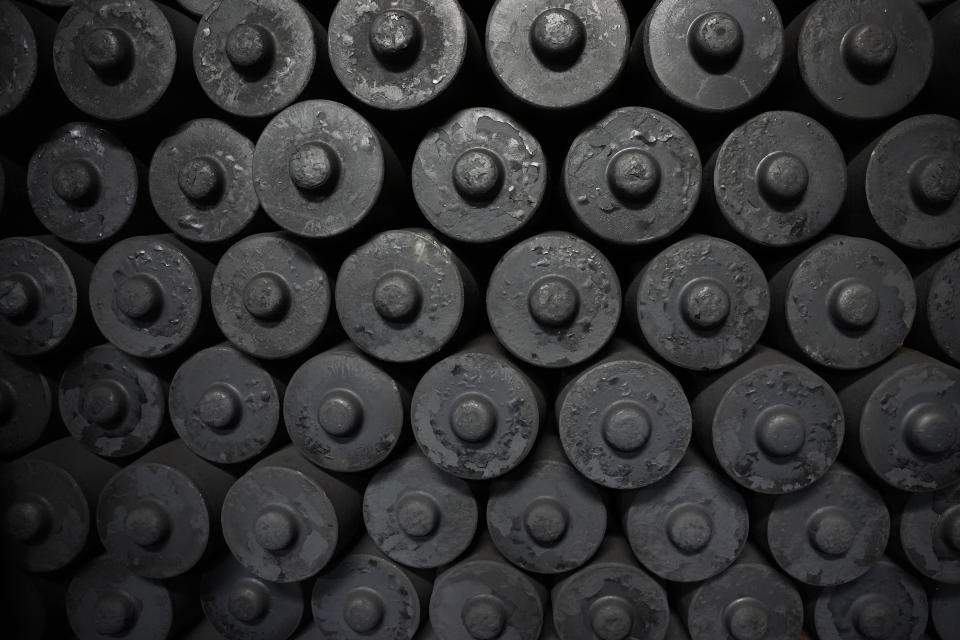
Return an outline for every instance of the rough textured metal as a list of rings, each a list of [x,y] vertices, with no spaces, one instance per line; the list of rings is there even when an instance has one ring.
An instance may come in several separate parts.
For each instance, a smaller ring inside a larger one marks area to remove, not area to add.
[[[145,640],[165,640],[176,636],[178,617],[178,601],[165,584],[143,578],[133,573],[110,555],[103,555],[85,566],[70,582],[66,596],[66,607],[71,629],[80,640],[106,640],[113,637],[135,638]]]
[[[149,171],[149,190],[154,209],[163,222],[175,233],[188,240],[205,243],[223,241],[239,235],[252,220],[259,207],[253,180],[254,143],[222,121],[210,119],[200,119],[187,122],[157,146],[152,158]]]
[[[637,566],[624,539],[618,536],[609,536],[590,564],[555,585],[551,593],[553,620],[559,640],[582,640],[588,638],[607,640],[634,638],[661,640],[666,639],[670,613],[665,590],[650,576]]]
[[[94,535],[90,530],[91,516],[99,492],[108,479],[118,470],[117,466],[88,452],[71,438],[62,438],[0,468],[0,510],[4,515],[3,539],[5,553],[22,568],[31,572],[49,572],[61,570],[77,560],[87,548]]]
[[[664,113],[641,107],[623,107],[612,112],[579,135],[570,146],[563,168],[563,181],[567,201],[580,224],[605,241],[628,245],[639,245],[664,238],[674,233],[688,220],[699,198],[701,186],[701,162],[696,146],[684,128]]]
[[[138,454],[165,436],[167,385],[147,364],[129,356],[107,343],[88,349],[67,365],[60,380],[59,393],[59,411],[65,425],[72,435],[94,453],[109,458],[121,458]]]
[[[446,472],[465,479],[480,480],[498,477],[517,467],[533,448],[545,415],[544,397],[535,382],[496,349],[475,343],[462,352],[441,360],[424,374],[416,388],[411,403],[411,426],[420,448],[433,463]]]
[[[260,358],[277,359],[296,355],[311,346],[323,331],[331,305],[330,284],[324,271],[305,248],[280,234],[260,234],[246,237],[232,246],[222,257],[215,270],[211,287],[211,301],[214,316],[223,334],[241,351]]]
[[[921,585],[913,576],[885,558],[880,561],[868,572],[854,582],[822,590],[808,609],[812,610],[812,619],[808,621],[821,640],[866,640],[874,638],[895,638],[905,640],[919,640],[927,626],[928,616],[928,601]]]
[[[801,637],[803,618],[803,605],[799,594],[790,581],[769,566],[755,549],[748,546],[739,560],[725,572],[705,582],[687,587],[679,600],[679,610],[692,640],[715,640],[719,638],[731,638],[735,640],[775,640]]]
[[[954,364],[960,364],[960,333],[956,329],[960,324],[960,250],[956,250],[914,275],[918,301],[914,329],[926,347],[932,347],[934,352],[938,351],[944,356],[952,360]]]
[[[28,180],[30,202],[35,215],[50,232],[69,242],[88,244],[111,240],[126,226],[136,207],[139,189],[138,167],[134,158],[121,142],[106,131],[88,123],[70,123],[58,129],[34,152],[29,165]]]
[[[626,293],[624,305],[632,324],[650,347],[671,364],[694,370],[715,370],[737,362],[754,346],[765,328],[770,308],[770,293],[765,276],[754,258],[738,246],[727,241],[707,236],[692,236],[667,248],[651,260],[634,280]]]
[[[767,89],[779,71],[783,55],[783,28],[779,14],[772,0],[659,0],[651,9],[637,33],[631,54],[637,65],[644,64],[658,87],[673,100],[688,108],[709,113],[732,111],[753,101]]]
[[[364,537],[333,569],[321,575],[314,584],[312,594],[312,607],[314,620],[322,638],[326,640],[362,640],[366,638],[412,638],[420,626],[421,619],[425,618],[431,584],[426,578],[395,563],[384,556],[368,538]]]
[[[5,60],[0,70],[0,117],[6,116],[17,109],[26,99],[34,85],[38,72],[40,54],[37,44],[37,39],[32,26],[15,2],[4,2],[0,7],[0,60]]]
[[[760,502],[753,521],[755,538],[770,554],[784,572],[803,583],[821,587],[848,583],[863,575],[880,559],[887,544],[890,530],[890,517],[881,495],[843,465],[837,464],[814,485],[806,489]]]
[[[352,109],[342,104],[326,100],[311,100],[290,106],[271,120],[258,139],[253,161],[256,189],[265,211],[277,224],[297,235],[310,238],[327,238],[344,233],[383,215],[390,204],[386,201],[394,192],[400,171],[398,161],[389,145],[369,122]]]
[[[488,108],[472,108],[458,112],[427,133],[417,149],[412,172],[413,191],[420,209],[431,224],[444,235],[465,242],[487,242],[501,240],[519,232],[538,211],[545,198],[548,180],[548,170],[545,155],[538,142],[519,122],[503,112]]]
[[[936,586],[930,597],[931,606],[930,615],[931,625],[941,640],[946,640],[960,628],[960,587],[953,585],[945,585],[941,584]]]
[[[74,4],[60,21],[54,44],[53,57],[56,74],[67,98],[82,111],[96,118],[106,120],[125,120],[146,114],[156,105],[167,90],[173,78],[178,55],[174,32],[165,12],[150,0],[93,0]]]
[[[101,540],[108,553],[139,575],[151,578],[168,578],[181,575],[193,569],[207,553],[209,548],[218,547],[220,538],[217,518],[227,490],[235,477],[195,456],[179,439],[153,450],[113,476],[102,491],[97,508],[97,525]]]
[[[214,0],[206,10],[197,28],[193,44],[193,66],[201,87],[212,102],[231,114],[246,117],[259,117],[271,115],[290,105],[303,94],[314,74],[327,67],[326,57],[327,33],[312,15],[296,0]]]
[[[509,638],[513,640],[537,640],[540,636],[546,607],[547,593],[541,585],[503,560],[488,539],[483,538],[469,556],[441,573],[435,581],[429,604],[430,620],[438,640],[491,640],[495,638]]]
[[[235,640],[288,640],[300,626],[305,608],[304,586],[300,584],[279,584],[263,580],[245,570],[232,556],[228,557],[203,576],[201,584],[201,604],[206,618],[223,637]]]
[[[942,583],[960,584],[960,486],[956,484],[934,492],[911,494],[900,511],[897,532],[903,552],[913,568],[925,576]]]
[[[390,455],[401,436],[409,403],[408,395],[391,376],[371,362],[347,343],[309,359],[294,373],[285,392],[283,406],[286,427],[291,439],[302,455],[321,468],[333,471],[355,472],[376,467]]]
[[[242,566],[260,578],[279,583],[297,582],[312,577],[325,567],[338,550],[349,546],[359,523],[360,494],[349,485],[315,467],[289,446],[263,459],[233,485],[225,498],[221,518],[225,542]]]
[[[548,0],[499,0],[491,7],[486,34],[487,57],[495,76],[509,93],[526,104],[546,109],[562,109],[582,106],[596,99],[610,89],[626,65],[630,36],[623,7],[618,0],[575,0],[559,4]]]
[[[779,343],[817,364],[834,369],[858,369],[871,366],[889,357],[905,339],[913,323],[916,301],[913,281],[904,263],[888,248],[874,241],[846,236],[831,236],[810,248],[776,271],[771,278],[770,287],[773,294],[773,315]]]
[[[872,219],[884,234],[895,242],[914,249],[933,249],[947,247],[960,242],[960,125],[957,119],[943,115],[924,115],[903,120],[891,128],[865,149],[850,165],[851,184],[863,185],[863,193],[858,195],[855,205],[860,205],[864,197]]]
[[[28,363],[20,361],[0,352],[0,458],[11,457],[29,450],[47,434],[54,406],[53,399],[56,383]]]
[[[847,431],[844,453],[852,461],[861,461],[884,482],[898,489],[914,492],[933,491],[960,482],[960,370],[937,361],[918,352],[903,349],[886,362],[859,375],[837,393],[844,408]]]
[[[492,542],[506,559],[522,569],[536,573],[557,574],[577,569],[587,563],[603,542],[606,531],[607,511],[602,497],[597,487],[577,472],[568,462],[558,440],[552,435],[544,435],[527,463],[515,472],[492,483],[486,509],[487,530]]]
[[[893,115],[908,105],[924,86],[932,65],[932,34],[925,14],[915,3],[896,0],[818,0],[789,27],[799,34],[796,54],[802,79],[810,93],[823,108],[837,116],[853,119],[874,119]]]
[[[230,464],[250,460],[262,454],[274,440],[280,420],[282,387],[255,361],[226,344],[205,349],[193,355],[180,366],[170,385],[169,404],[171,421],[179,436],[194,453],[210,461],[222,464]]]
[[[363,499],[363,515],[366,532],[381,550],[390,558],[405,565],[417,568],[436,568],[452,562],[466,550],[474,538],[478,522],[477,503],[469,485],[464,481],[440,470],[415,448],[401,458],[380,468],[367,484]]]
[[[713,577],[727,569],[741,554],[747,539],[749,520],[746,503],[741,495],[692,451],[688,451],[678,467],[668,476],[657,483],[623,496],[622,501],[623,527],[634,553],[644,567],[659,577],[678,582],[693,582]]]
[[[621,293],[619,281],[612,265],[596,248],[572,234],[552,231],[526,240],[507,251],[494,270],[487,289],[486,306],[491,326],[501,344],[515,356],[528,363],[542,367],[557,368],[576,365],[596,354],[611,338],[620,317]]]
[[[330,19],[329,55],[332,68],[339,81],[354,98],[371,107],[387,110],[405,110],[423,106],[444,94],[464,67],[472,28],[456,0],[406,0],[400,3],[390,0],[339,0]]]
[[[89,264],[49,237],[14,237],[0,240],[0,348],[10,354],[22,356],[33,356],[49,352],[62,344],[70,334],[80,313],[79,298],[88,277]],[[74,273],[81,262],[83,273]]]
[[[367,354],[388,362],[410,362],[436,355],[456,334],[472,322],[471,316],[478,294],[472,275],[453,253],[425,230],[409,229],[382,232],[354,251],[341,265],[336,284],[336,307],[343,328],[353,343]]]
[[[181,347],[193,337],[200,322],[203,300],[208,290],[210,263],[170,235],[129,237],[112,245],[98,260],[91,276],[89,302],[94,319],[101,332],[114,346],[133,356],[151,358],[169,355]]]
[[[636,489],[656,482],[671,472],[683,456],[690,441],[692,419],[689,405],[680,384],[669,372],[638,349],[624,342],[614,341],[611,345],[612,351],[571,378],[560,390],[556,397],[555,412],[559,436],[567,456],[576,469],[593,482],[612,489]]]
[[[783,247],[796,245],[816,237],[833,221],[844,201],[847,186],[844,155],[832,134],[822,125],[806,115],[790,111],[768,111],[752,118],[730,133],[718,151],[713,162],[712,188],[714,200],[722,216],[734,231],[752,242],[769,247]]]
[[[747,359],[717,375],[701,378],[697,382],[700,387],[691,401],[696,435],[702,451],[717,462],[730,478],[745,488],[755,492],[770,494],[790,493],[807,487],[823,476],[838,456],[844,437],[844,416],[839,400],[827,382],[803,365],[774,350],[758,346]]]

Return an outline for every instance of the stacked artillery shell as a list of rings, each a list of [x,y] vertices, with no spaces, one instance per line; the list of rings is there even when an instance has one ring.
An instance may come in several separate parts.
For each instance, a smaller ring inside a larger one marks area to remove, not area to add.
[[[955,640],[960,636],[960,77],[960,0],[0,0],[0,617],[11,640]]]

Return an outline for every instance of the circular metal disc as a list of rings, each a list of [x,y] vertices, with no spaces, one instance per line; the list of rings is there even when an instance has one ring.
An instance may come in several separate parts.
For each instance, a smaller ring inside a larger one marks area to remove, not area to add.
[[[640,330],[649,345],[663,358],[674,365],[693,370],[716,370],[740,360],[756,344],[766,325],[770,306],[769,289],[765,275],[753,257],[735,244],[714,237],[694,236],[670,246],[648,263],[631,287],[636,293],[635,304]],[[724,305],[713,305],[719,299],[726,301]],[[703,290],[709,295],[698,295]]]
[[[295,355],[313,344],[324,328],[330,308],[330,285],[325,273],[306,249],[278,234],[261,234],[246,237],[231,247],[222,257],[215,270],[211,287],[211,301],[216,321],[224,335],[241,351],[260,358],[277,359]],[[265,297],[276,296],[281,300],[266,300],[265,304],[277,301],[277,308],[261,309],[262,298],[258,293]]]
[[[738,558],[746,543],[749,521],[746,504],[740,494],[703,466],[680,467],[660,482],[639,490],[632,496],[624,517],[624,526],[633,551],[644,567],[661,578],[681,582],[692,582],[707,579],[724,571]],[[688,540],[689,529],[682,526],[692,513],[700,527],[695,533],[701,534],[694,540]]]
[[[71,123],[57,130],[32,156],[28,172],[28,183],[31,205],[40,222],[55,235],[70,242],[86,244],[101,242],[112,239],[129,220],[137,202],[139,187],[138,168],[133,156],[121,143],[106,131],[87,123]],[[79,161],[96,175],[98,191],[92,204],[75,204],[61,198],[54,189],[54,180],[60,171]]]
[[[392,378],[361,355],[348,351],[331,351],[316,356],[300,367],[290,380],[284,396],[284,416],[288,433],[302,455],[322,468],[334,471],[355,472],[375,467],[390,454],[400,437],[405,421],[405,401],[400,389]]]
[[[831,586],[853,581],[871,568],[883,554],[890,532],[890,517],[882,497],[855,474],[845,469],[835,467],[818,482],[805,490],[776,497],[766,523],[766,541],[773,557],[784,572],[801,582],[817,586]]]
[[[719,638],[729,637],[729,624],[733,613],[741,607],[754,614],[759,613],[766,622],[766,632],[762,638],[801,638],[803,619],[803,604],[800,596],[789,580],[770,567],[757,563],[745,563],[736,565],[727,571],[698,587],[691,598],[685,622],[692,640],[715,640]]]
[[[955,192],[950,201],[941,206],[932,206],[916,195],[916,185],[921,163],[932,159],[952,165],[955,178],[960,180],[960,122],[943,115],[925,115],[904,120],[893,127],[883,135],[870,155],[867,167],[865,187],[868,207],[875,222],[892,240],[912,248],[926,250],[951,246],[960,241],[960,197]],[[936,183],[935,188],[944,186]]]
[[[846,191],[846,162],[841,149],[829,131],[813,119],[798,113],[786,111],[770,111],[752,118],[732,132],[719,150],[712,185],[720,212],[737,232],[757,244],[770,247],[792,246],[809,240],[820,234],[836,216],[843,202]],[[790,181],[794,174],[775,174],[776,165],[767,164],[780,156],[794,162],[785,166],[789,169],[799,169],[803,172],[801,195],[788,198],[794,190],[801,191],[797,183]]]
[[[402,569],[389,560],[366,554],[352,554],[345,557],[336,567],[320,576],[314,584],[312,595],[312,609],[315,622],[324,640],[361,640],[373,634],[380,638],[412,638],[421,623],[420,600],[413,584]]]
[[[955,483],[960,479],[960,439],[955,439],[947,449],[932,455],[909,446],[911,429],[916,415],[925,421],[925,414],[931,415],[951,426],[955,435],[960,424],[960,370],[938,362],[912,364],[896,371],[880,383],[871,394],[859,419],[859,423],[850,427],[860,429],[860,448],[866,462],[880,478],[893,487],[912,492],[934,491]],[[921,409],[921,414],[910,414],[914,409]]]
[[[381,199],[386,176],[384,143],[372,125],[355,111],[344,105],[326,100],[311,100],[292,105],[273,118],[260,135],[255,149],[253,162],[256,190],[265,211],[278,225],[299,236],[310,238],[328,238],[349,231],[364,221]],[[310,182],[302,182],[310,189],[305,189],[294,182],[297,165],[295,161],[309,151],[319,149],[330,166],[326,175],[314,178],[324,183],[314,188]]]
[[[783,28],[779,12],[771,0],[659,0],[653,7],[641,27],[644,59],[655,82],[669,97],[687,107],[701,112],[724,112],[743,107],[765,92],[779,71],[783,55]],[[733,60],[714,60],[704,63],[696,52],[692,36],[701,18],[718,14],[725,15],[737,24],[742,40],[741,47]]]
[[[116,121],[130,119],[147,113],[160,99],[166,91],[173,77],[177,59],[177,50],[171,25],[161,10],[152,2],[141,0],[93,0],[74,4],[60,21],[53,47],[53,62],[60,85],[70,101],[82,111],[99,119]],[[129,71],[121,81],[105,80],[88,64],[82,52],[88,35],[98,30],[118,30],[136,44],[132,49]]]
[[[11,507],[18,505],[42,505],[46,524],[37,537],[28,541],[21,542],[9,534],[4,536],[4,546],[13,558],[26,570],[32,572],[49,572],[64,568],[79,556],[86,545],[90,531],[90,507],[83,492],[75,479],[61,467],[45,460],[25,458],[7,464],[0,474],[0,510],[6,517],[7,526],[10,527]]]
[[[171,420],[179,436],[190,449],[199,456],[216,463],[231,464],[256,458],[272,443],[279,424],[281,398],[273,378],[252,359],[227,345],[208,348],[195,354],[182,364],[171,382],[169,398]]]
[[[608,341],[616,328],[620,316],[621,296],[619,281],[612,265],[596,248],[572,234],[552,232],[528,239],[509,250],[495,267],[487,291],[487,314],[493,330],[501,344],[516,357],[530,364],[551,368],[573,366],[596,354]]]
[[[331,559],[337,546],[339,534],[339,523],[333,504],[320,486],[301,472],[283,467],[264,466],[255,468],[243,476],[231,487],[224,500],[221,521],[225,541],[241,565],[258,577],[274,582],[286,583],[304,580],[318,573]],[[292,534],[290,544],[275,552],[263,547],[258,539],[258,524],[265,515],[277,511],[284,513]]]
[[[581,106],[597,98],[611,87],[626,65],[630,36],[627,19],[622,4],[615,0],[575,0],[562,3],[562,7],[578,19],[584,32],[582,50],[577,58],[568,65],[545,64],[531,40],[537,18],[547,10],[556,8],[560,4],[552,0],[498,0],[490,11],[486,34],[487,58],[496,77],[511,94],[527,104],[547,109],[561,109]]]
[[[11,2],[4,2],[0,7],[0,59],[5,60],[0,70],[0,116],[7,115],[19,106],[30,92],[37,75],[38,65],[38,50],[35,36],[32,27],[18,7]]]
[[[160,236],[142,236],[122,240],[116,243],[101,256],[94,268],[89,286],[91,311],[98,328],[114,346],[131,355],[150,358],[168,355],[183,345],[192,335],[200,319],[203,291],[197,272],[187,256],[175,245]],[[162,299],[159,309],[153,318],[142,320],[129,317],[118,306],[116,293],[123,283],[149,277],[156,284]]]
[[[636,489],[660,480],[672,471],[685,453],[691,438],[692,418],[688,401],[678,381],[665,369],[656,364],[626,359],[603,361],[587,369],[568,384],[556,409],[559,436],[568,458],[578,471],[597,484],[613,489]],[[630,449],[605,434],[605,427],[612,427],[624,415],[635,418],[634,429],[641,428],[639,421],[650,429],[641,445]]]
[[[546,159],[538,141],[515,120],[503,112],[487,108],[474,108],[461,111],[428,133],[419,146],[413,163],[412,182],[414,194],[421,210],[433,226],[448,237],[467,242],[487,242],[499,240],[517,232],[535,215],[544,200],[548,179]],[[465,162],[471,157],[463,155],[478,150],[492,158],[497,176],[493,192],[475,200],[463,196],[453,169],[461,158]]]
[[[629,245],[639,245],[664,238],[675,232],[688,220],[699,198],[701,185],[701,163],[697,149],[689,135],[677,122],[660,112],[642,107],[624,107],[614,111],[578,136],[568,151],[563,170],[563,179],[568,203],[581,223],[605,241]],[[647,180],[638,186],[634,171],[640,172]]]
[[[465,551],[473,539],[478,523],[477,503],[467,482],[440,470],[425,458],[415,456],[401,459],[382,467],[366,486],[363,499],[363,517],[367,533],[384,553],[394,560],[408,566],[419,568],[436,568],[452,562]],[[430,525],[423,525],[417,516],[427,511],[435,516],[433,529],[423,534]]]
[[[438,637],[444,640],[478,637],[468,631],[466,624],[472,622],[475,626],[489,629],[489,613],[495,611],[501,615],[496,616],[503,625],[501,637],[519,640],[537,640],[540,636],[544,614],[544,604],[535,586],[525,574],[503,562],[484,560],[471,560],[457,564],[439,575],[435,582],[430,601],[430,621]]]
[[[495,546],[508,560],[522,569],[538,573],[555,574],[579,568],[591,558],[602,543],[606,529],[607,511],[597,487],[565,463],[553,461],[538,461],[529,466],[521,475],[498,480],[491,485],[486,513],[487,529]],[[556,530],[557,522],[553,519],[538,520],[537,509],[546,506],[551,516],[558,511],[562,516],[562,531]]]
[[[603,615],[604,605],[617,605],[628,614],[629,626],[622,638],[662,638],[667,631],[670,615],[666,592],[655,580],[639,568],[624,563],[602,562],[590,564],[559,584],[552,593],[553,621],[561,640],[577,640],[599,637],[596,630],[606,628],[603,623],[610,624],[614,621]]]
[[[954,585],[938,584],[931,597],[931,605],[930,618],[934,629],[941,639],[949,637],[956,629],[960,628],[960,586]]]
[[[171,592],[162,584],[136,575],[111,556],[103,555],[89,563],[71,580],[66,592],[66,611],[72,631],[80,638],[108,638],[112,636],[100,631],[119,629],[118,636],[146,640],[166,640],[174,628],[175,606]]]
[[[304,613],[304,590],[301,584],[279,584],[262,580],[245,570],[233,557],[229,555],[221,564],[203,576],[201,587],[202,595],[200,601],[205,615],[216,630],[225,637],[237,640],[277,640],[291,637],[299,627]]]
[[[816,244],[805,256],[792,275],[785,296],[786,322],[794,339],[806,356],[818,364],[837,369],[858,369],[878,363],[892,354],[903,342],[912,325],[916,306],[916,297],[912,277],[904,264],[890,249],[876,242],[864,239],[835,236]],[[875,297],[878,308],[875,318],[862,328],[851,329],[838,317],[836,309],[840,294],[851,287],[862,290],[866,287]]]
[[[231,114],[244,117],[260,117],[274,114],[297,100],[307,86],[314,72],[318,48],[324,46],[326,39],[323,29],[297,0],[216,0],[210,3],[198,25],[193,45],[193,66],[201,87],[213,103]],[[227,51],[228,37],[240,26],[262,30],[272,43],[272,55],[265,68],[252,75],[233,65]]]
[[[844,436],[844,417],[839,400],[827,382],[802,365],[773,364],[755,369],[734,382],[723,396],[714,415],[711,429],[713,450],[724,471],[737,483],[752,491],[771,494],[789,493],[807,487],[823,476],[837,458]],[[769,427],[773,425],[775,434],[777,424],[788,427],[801,426],[802,442],[784,444],[785,450],[764,442]]]
[[[858,640],[869,636],[864,631],[873,632],[876,624],[865,625],[881,619],[884,633],[888,638],[900,638],[908,640],[919,640],[927,626],[928,616],[928,600],[920,583],[910,574],[904,571],[888,560],[881,560],[860,578],[848,584],[824,589],[815,600],[812,607],[813,617],[808,623],[822,640]]]
[[[254,186],[252,169],[254,146],[251,141],[222,121],[209,119],[199,119],[188,122],[175,133],[161,142],[154,153],[149,169],[149,189],[154,208],[158,215],[169,228],[183,238],[197,242],[218,242],[237,236],[252,220],[259,207],[259,202]],[[206,199],[191,199],[180,185],[191,184],[196,188],[196,182],[188,182],[192,178],[198,178],[198,173],[190,175],[191,162],[213,173],[217,182],[209,187],[216,195]]]
[[[391,0],[371,0],[367,2],[338,2],[330,18],[328,43],[331,66],[341,83],[354,98],[367,105],[384,110],[404,110],[422,106],[446,91],[463,67],[467,55],[468,29],[466,17],[456,0],[405,0],[401,3]],[[372,24],[376,18],[388,10],[397,8],[406,13],[418,27],[421,44],[416,56],[406,67],[393,69],[381,62],[370,45]]]
[[[409,362],[436,355],[453,336],[464,320],[464,313],[471,284],[465,281],[462,268],[456,256],[430,234],[419,230],[396,230],[381,233],[354,251],[342,264],[336,281],[336,307],[343,327],[352,342],[365,353],[389,362]]]
[[[938,582],[960,584],[960,550],[956,546],[960,538],[960,485],[955,484],[935,492],[927,493],[914,493],[908,499],[902,511],[899,523],[899,538],[906,557],[918,572]]]
[[[179,576],[191,570],[205,553],[211,530],[207,503],[197,487],[185,474],[169,466],[155,463],[136,463],[119,471],[102,489],[97,509],[97,522],[99,534],[105,548],[111,556],[121,561],[134,572],[145,577],[158,579]],[[152,531],[159,539],[156,543],[143,545],[138,540],[144,520],[139,518],[134,520],[130,517],[142,510],[155,517],[156,530]]]
[[[35,299],[25,317],[12,320],[0,314],[0,348],[12,355],[31,356],[48,352],[60,345],[72,328],[78,312],[78,297],[77,286],[72,273],[61,255],[41,241],[29,238],[7,238],[0,240],[0,301],[16,294],[17,284],[25,279],[36,284]]]
[[[106,457],[125,457],[140,453],[154,442],[166,418],[166,385],[160,378],[141,363],[110,345],[105,344],[87,350],[65,370],[60,382],[59,393],[60,414],[70,433],[93,452]],[[87,402],[97,402],[96,393],[105,386],[119,395],[120,401],[108,409],[119,408],[119,419],[102,423],[91,420],[86,406]]]
[[[811,94],[828,111],[845,118],[868,119],[890,116],[907,106],[921,90],[926,82],[932,65],[933,39],[929,23],[922,9],[913,2],[901,2],[897,0],[868,0],[857,2],[842,0],[825,0],[811,6],[804,19],[797,46],[797,55],[801,76]],[[887,69],[879,78],[859,78],[846,61],[844,41],[853,28],[868,25],[885,29],[896,42],[895,51]]]
[[[526,457],[535,444],[541,421],[540,399],[528,378],[508,361],[493,355],[467,352],[448,357],[434,365],[422,378],[414,393],[411,405],[411,422],[415,438],[426,456],[438,467],[455,476],[475,480],[488,479],[500,476],[517,467]]]
[[[947,256],[933,275],[930,285],[927,301],[926,316],[929,327],[939,347],[956,363],[960,364],[960,333],[956,329],[960,324],[960,249]]]

